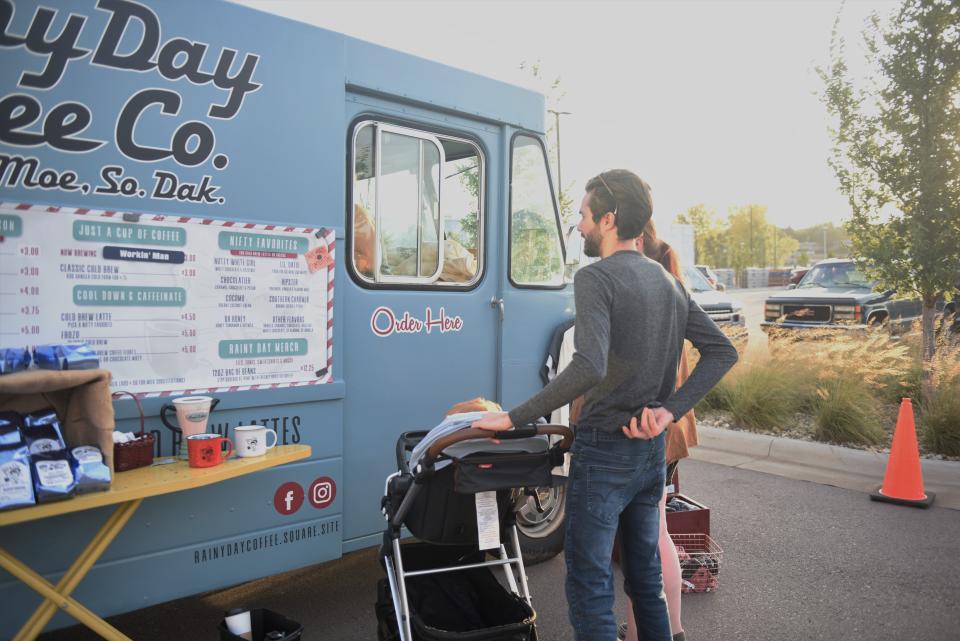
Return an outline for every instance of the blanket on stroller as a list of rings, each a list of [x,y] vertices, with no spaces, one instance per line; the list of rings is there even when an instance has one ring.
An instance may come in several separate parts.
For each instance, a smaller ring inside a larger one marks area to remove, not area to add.
[[[545,452],[549,447],[549,438],[545,436],[535,436],[528,438],[505,440],[498,444],[483,440],[472,440],[454,444],[447,448],[444,453],[453,458],[461,458],[471,454],[483,452],[512,453],[516,452],[535,453]],[[470,427],[472,423],[482,417],[485,412],[465,412],[450,415],[432,429],[428,433],[412,450],[409,465],[411,471],[419,463],[433,444],[445,436]],[[450,463],[449,459],[437,462],[436,469],[441,469]]]

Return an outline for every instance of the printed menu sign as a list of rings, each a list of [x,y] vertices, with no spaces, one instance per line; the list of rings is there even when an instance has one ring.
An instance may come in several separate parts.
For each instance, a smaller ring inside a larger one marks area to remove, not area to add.
[[[0,347],[20,347],[52,343],[88,343],[99,353],[101,366],[112,371],[114,388],[143,393],[157,393],[220,389],[246,389],[320,383],[331,381],[334,235],[331,231],[206,219],[0,204]]]

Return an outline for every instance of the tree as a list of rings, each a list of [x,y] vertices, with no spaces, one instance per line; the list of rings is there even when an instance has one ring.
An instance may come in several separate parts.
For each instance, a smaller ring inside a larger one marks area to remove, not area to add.
[[[799,247],[799,241],[779,228],[771,224],[766,227],[764,241],[765,245],[769,250],[763,262],[764,266],[770,265],[775,268],[786,263],[787,257],[794,253]]]
[[[845,59],[844,42],[834,27],[828,68],[819,70],[824,86],[822,98],[833,121],[830,132],[834,143],[830,164],[851,207],[852,215],[846,226],[852,241],[852,252],[860,267],[885,287],[918,295],[923,301],[922,324],[925,389],[929,391],[933,383],[931,366],[936,350],[934,322],[936,300],[955,291],[960,270],[960,5],[954,0],[907,0],[884,22],[876,14],[863,34],[871,66],[863,84],[852,81]]]
[[[743,206],[730,208],[728,215],[728,222],[727,243],[729,251],[729,265],[739,272],[745,268],[765,265],[766,259],[766,244],[768,225],[766,218],[767,205],[750,204]],[[772,240],[771,242],[770,255],[772,259]]]
[[[550,110],[560,111],[560,107],[566,93],[559,75],[550,80],[546,76],[540,60],[530,63],[522,60],[519,66],[521,71],[528,71],[535,80],[541,93],[545,96],[545,104],[547,111],[545,121],[547,125],[545,135],[548,161],[552,165],[554,178],[563,172],[558,172],[560,157],[557,146],[556,127],[556,118],[550,114]],[[574,184],[572,180],[563,185],[558,182],[555,186],[561,219],[564,227],[574,222],[576,214],[576,207],[570,192]]]
[[[717,217],[714,210],[709,210],[703,203],[691,207],[685,212],[678,214],[675,218],[675,223],[690,225],[694,228],[695,238],[695,262],[699,264],[706,264],[714,266],[726,266],[726,256],[725,229],[723,224]]]

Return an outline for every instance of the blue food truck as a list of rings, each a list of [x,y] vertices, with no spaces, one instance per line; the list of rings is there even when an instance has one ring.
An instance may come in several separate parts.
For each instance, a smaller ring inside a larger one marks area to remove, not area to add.
[[[232,437],[237,425],[262,425],[276,432],[280,444],[309,444],[312,458],[200,489],[147,500],[75,592],[77,600],[104,616],[333,559],[378,543],[385,524],[379,509],[385,476],[395,469],[394,444],[401,431],[434,427],[454,403],[481,396],[512,407],[542,386],[539,374],[551,334],[573,311],[571,272],[544,145],[544,99],[533,92],[339,34],[228,3],[148,0],[0,0],[0,202],[3,346],[88,342],[113,374],[112,389],[140,396],[158,458],[175,455],[180,442],[159,420],[161,406],[178,396],[204,394],[218,399],[207,429]],[[0,544],[54,583],[111,511],[105,508],[0,528]],[[532,559],[552,557],[562,545],[563,487],[541,492],[543,509],[520,513],[524,553]],[[0,572],[0,638],[10,638],[39,597]],[[140,430],[139,412],[129,399],[115,401],[118,431]],[[54,627],[75,623],[58,614]]]

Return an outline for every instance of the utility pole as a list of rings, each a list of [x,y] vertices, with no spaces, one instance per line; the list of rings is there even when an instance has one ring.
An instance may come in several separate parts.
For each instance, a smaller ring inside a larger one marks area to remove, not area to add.
[[[752,266],[754,259],[753,230],[753,208],[751,205],[749,208],[750,230],[750,253],[748,266]]]
[[[557,150],[557,175],[558,189],[557,187],[558,200],[563,188],[561,168],[560,141],[560,115],[570,115],[571,112],[553,110],[552,108],[547,111],[555,115],[556,142]]]
[[[774,225],[774,258],[773,267],[776,269],[778,266],[778,258],[777,245],[778,241],[779,229]]]
[[[823,231],[823,251],[824,259],[828,258],[827,249],[827,230],[826,226],[824,226]]]

